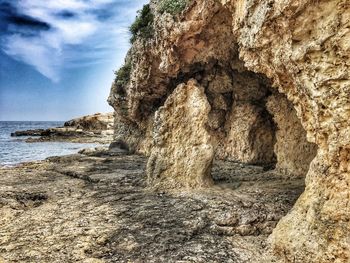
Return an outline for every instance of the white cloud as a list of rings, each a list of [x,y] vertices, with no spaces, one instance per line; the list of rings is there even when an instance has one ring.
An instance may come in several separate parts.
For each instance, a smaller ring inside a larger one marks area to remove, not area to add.
[[[137,8],[148,0],[127,1],[123,0],[49,0],[45,1],[39,0],[19,0],[17,6],[18,10],[24,15],[37,19],[50,25],[50,29],[41,31],[34,35],[21,34],[18,32],[11,35],[7,35],[4,39],[3,50],[9,55],[16,59],[33,66],[39,72],[56,83],[60,78],[60,69],[63,67],[70,67],[69,63],[72,62],[75,66],[79,64],[80,58],[83,65],[90,64],[85,61],[91,57],[100,61],[107,58],[97,56],[108,56],[107,52],[96,52],[94,50],[95,46],[99,45],[110,52],[118,47],[117,42],[121,45],[126,45],[127,33],[126,31],[127,25],[133,18]],[[116,13],[111,18],[103,21],[97,15],[98,10],[102,15],[104,11],[112,12]],[[68,18],[58,15],[61,12],[67,12],[75,14]],[[111,46],[100,45],[106,41]],[[95,52],[92,56],[89,52]]]
[[[14,35],[7,37],[4,49],[5,53],[13,57],[30,65],[34,66],[35,69],[43,75],[55,82],[59,82],[59,75],[60,55],[60,50],[56,48],[52,48],[48,45],[41,42],[39,38],[29,39],[31,38],[25,38],[18,35]]]

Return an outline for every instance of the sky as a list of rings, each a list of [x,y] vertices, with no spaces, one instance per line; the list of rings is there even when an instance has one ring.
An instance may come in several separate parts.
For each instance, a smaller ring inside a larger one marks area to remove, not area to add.
[[[0,0],[0,121],[24,121],[28,120],[47,121],[53,120],[62,121],[81,116],[98,112],[109,112],[114,111],[106,102],[114,75],[114,71],[123,64],[126,53],[130,46],[129,40],[130,36],[128,28],[135,18],[137,11],[149,0]]]

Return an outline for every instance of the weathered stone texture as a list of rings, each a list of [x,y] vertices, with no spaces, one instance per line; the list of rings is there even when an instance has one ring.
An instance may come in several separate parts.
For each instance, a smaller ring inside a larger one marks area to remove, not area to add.
[[[235,103],[232,108],[232,110],[226,123],[226,129],[227,133],[223,145],[224,155],[222,158],[234,161],[238,161],[246,163],[272,163],[274,160],[274,152],[273,148],[274,142],[274,127],[266,112],[262,107],[248,103]]]
[[[190,80],[188,83],[179,85],[169,97],[163,106],[159,108],[155,115],[154,131],[153,133],[154,143],[147,166],[148,181],[151,186],[162,189],[171,189],[184,187],[189,188],[210,186],[212,182],[210,171],[214,154],[214,150],[210,140],[210,136],[206,128],[210,106],[206,98],[203,88],[199,86],[195,80]],[[186,148],[181,146],[186,144]]]
[[[281,92],[285,93],[296,109],[309,140],[317,144],[319,148],[316,158],[312,163],[306,181],[306,189],[293,209],[277,226],[271,238],[274,251],[283,260],[290,262],[350,262],[350,232],[349,189],[347,185],[349,180],[348,156],[350,141],[349,125],[350,126],[349,112],[350,106],[349,53],[350,34],[349,30],[350,16],[350,5],[348,1],[335,0],[331,1],[306,1],[290,0],[269,2],[247,1],[238,1],[236,5],[234,28],[240,47],[240,55],[250,69],[263,73],[272,79]]]
[[[214,161],[212,172],[217,187],[206,188],[196,191],[172,195],[151,191],[147,187],[145,172],[146,158],[140,155],[130,155],[120,152],[109,152],[104,148],[79,154],[61,157],[53,157],[45,161],[25,164],[12,168],[0,168],[0,262],[68,263],[72,262],[117,263],[133,262],[137,263],[200,262],[261,263],[267,237],[280,218],[285,215],[304,188],[303,179],[295,178],[287,182],[270,171],[264,171],[263,167],[239,164],[226,161]]]
[[[297,176],[305,176],[309,170],[310,162],[315,158],[317,147],[314,143],[309,143],[306,139],[306,133],[296,115],[296,112],[291,103],[287,100],[285,96],[280,94],[275,94],[268,97],[267,108],[273,117],[276,124],[276,141],[274,149],[277,158],[276,169],[280,172],[288,175]]]

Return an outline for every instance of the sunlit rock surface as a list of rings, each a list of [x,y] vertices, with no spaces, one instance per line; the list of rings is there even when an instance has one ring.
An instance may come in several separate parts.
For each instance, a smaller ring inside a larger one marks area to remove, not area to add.
[[[163,106],[159,108],[155,115],[153,136],[154,140],[154,144],[147,165],[147,169],[149,184],[156,188],[169,189],[177,189],[182,187],[191,188],[205,187],[212,184],[211,172],[211,168],[214,152],[206,126],[208,121],[208,114],[210,110],[210,106],[206,98],[203,88],[199,86],[195,80],[191,80],[184,84],[180,84],[168,98]]]

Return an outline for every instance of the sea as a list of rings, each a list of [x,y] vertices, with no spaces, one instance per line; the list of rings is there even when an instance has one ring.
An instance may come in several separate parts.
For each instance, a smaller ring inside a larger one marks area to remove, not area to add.
[[[26,162],[42,160],[51,156],[59,156],[76,153],[80,150],[86,148],[90,148],[99,146],[99,144],[89,143],[80,143],[58,142],[44,142],[26,143],[25,140],[29,137],[11,137],[11,133],[19,130],[40,129],[47,129],[47,128],[63,126],[64,122],[40,121],[0,121],[0,166],[14,166],[21,163]]]

